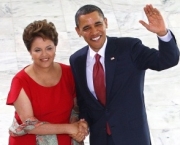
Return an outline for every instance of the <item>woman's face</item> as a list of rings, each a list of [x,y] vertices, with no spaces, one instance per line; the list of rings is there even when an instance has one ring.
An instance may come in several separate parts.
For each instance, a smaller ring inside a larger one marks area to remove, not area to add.
[[[30,51],[30,54],[32,57],[34,64],[38,66],[43,68],[47,68],[51,66],[53,64],[55,56],[56,48],[56,47],[53,42],[52,40],[48,39],[44,39],[40,37],[36,37],[32,43]]]

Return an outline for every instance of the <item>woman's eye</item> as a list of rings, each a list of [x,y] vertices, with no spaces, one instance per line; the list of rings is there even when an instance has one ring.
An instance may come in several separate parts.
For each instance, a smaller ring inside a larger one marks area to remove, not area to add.
[[[48,48],[47,49],[47,50],[51,50],[53,48],[50,47]]]

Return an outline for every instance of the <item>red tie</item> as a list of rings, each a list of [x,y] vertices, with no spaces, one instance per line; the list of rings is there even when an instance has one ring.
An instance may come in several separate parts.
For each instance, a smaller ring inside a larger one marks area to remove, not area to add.
[[[93,79],[94,89],[97,97],[100,103],[105,106],[106,104],[106,93],[105,80],[105,76],[102,64],[100,62],[100,57],[102,57],[98,54],[95,55],[95,61],[96,59],[93,69]],[[107,122],[107,132],[110,136],[111,133],[110,128]]]
[[[95,92],[98,99],[101,104],[105,106],[106,102],[106,90],[105,85],[104,72],[102,64],[100,62],[100,57],[102,57],[98,54],[96,54],[95,57],[96,60],[93,68],[93,80]]]

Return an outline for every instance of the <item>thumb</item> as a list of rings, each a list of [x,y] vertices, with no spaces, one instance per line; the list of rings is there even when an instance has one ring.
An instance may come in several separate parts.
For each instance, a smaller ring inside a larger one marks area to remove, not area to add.
[[[139,20],[139,24],[140,22],[147,30],[149,27],[149,25],[145,22],[141,20]]]

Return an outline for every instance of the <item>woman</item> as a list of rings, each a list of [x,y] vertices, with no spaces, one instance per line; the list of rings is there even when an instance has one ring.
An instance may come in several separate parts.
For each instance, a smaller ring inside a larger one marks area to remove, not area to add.
[[[35,21],[27,26],[24,30],[23,36],[23,40],[26,47],[32,57],[33,63],[27,66],[15,75],[12,81],[10,90],[8,95],[7,102],[8,105],[14,105],[15,109],[15,115],[13,123],[10,129],[9,145],[24,145],[22,144],[31,145],[40,144],[67,145],[71,144],[71,135],[78,141],[82,141],[87,133],[87,123],[83,120],[73,123],[69,123],[71,112],[74,105],[75,95],[75,89],[74,82],[70,67],[64,64],[60,63],[54,62],[56,47],[58,43],[58,34],[55,27],[53,23],[43,20],[41,21]]]

